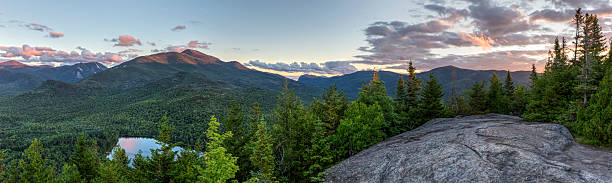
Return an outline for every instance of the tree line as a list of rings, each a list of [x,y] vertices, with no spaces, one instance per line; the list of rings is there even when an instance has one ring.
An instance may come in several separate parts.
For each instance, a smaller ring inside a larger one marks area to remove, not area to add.
[[[612,133],[612,71],[611,67],[612,51],[604,52],[608,48],[595,15],[583,14],[579,8],[574,19],[577,28],[572,49],[564,38],[556,39],[547,61],[544,73],[538,74],[533,64],[530,86],[516,86],[509,71],[503,83],[495,73],[488,81],[476,82],[470,89],[462,94],[450,96],[446,102],[442,99],[444,94],[436,78],[431,74],[425,82],[415,76],[416,69],[410,61],[407,77],[400,76],[397,84],[395,97],[388,96],[383,81],[379,80],[377,72],[373,71],[371,80],[362,86],[357,100],[349,102],[343,92],[332,85],[317,99],[308,106],[285,84],[272,111],[265,114],[257,103],[247,107],[236,103],[230,104],[220,123],[213,115],[204,132],[205,137],[192,146],[179,153],[170,149],[183,144],[172,142],[173,137],[177,134],[164,115],[159,122],[159,131],[157,139],[162,147],[153,151],[150,157],[137,156],[129,160],[122,149],[114,148],[113,159],[103,158],[96,142],[83,135],[79,137],[71,157],[59,168],[47,159],[42,145],[36,138],[17,162],[0,167],[2,179],[9,182],[233,182],[323,182],[326,169],[374,144],[396,135],[413,129],[434,118],[490,113],[496,113],[520,116],[530,121],[553,122],[565,125],[576,135],[579,141],[596,145],[610,145]],[[128,165],[131,160],[133,167]]]

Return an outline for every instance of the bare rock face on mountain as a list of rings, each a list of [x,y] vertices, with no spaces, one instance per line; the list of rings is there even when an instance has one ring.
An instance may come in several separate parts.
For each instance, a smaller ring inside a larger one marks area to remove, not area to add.
[[[493,114],[454,118],[445,118],[435,119],[414,130],[395,136],[373,146],[351,157],[327,170],[327,182],[612,182],[612,152],[577,144],[570,133],[565,127],[555,124],[536,123],[526,122],[517,117]]]

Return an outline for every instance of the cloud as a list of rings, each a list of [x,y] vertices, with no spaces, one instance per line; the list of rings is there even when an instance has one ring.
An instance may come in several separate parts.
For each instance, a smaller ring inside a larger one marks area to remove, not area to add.
[[[49,37],[54,38],[60,38],[64,36],[64,34],[60,32],[49,32]]]
[[[113,45],[115,46],[117,46],[130,47],[136,45],[142,45],[141,41],[140,40],[133,37],[134,36],[126,35],[121,35],[123,36],[119,36],[119,38],[115,38],[108,40],[110,39],[105,39],[105,41],[115,42],[117,43]]]
[[[156,46],[156,43],[154,42],[148,42],[146,43],[152,46]]]
[[[111,64],[118,63],[125,61],[124,57],[128,57],[128,55],[122,55],[122,53],[113,53],[109,52],[99,53],[101,52],[95,53],[84,48],[79,46],[80,47],[75,48],[81,52],[73,51],[62,51],[58,50],[48,47],[32,47],[28,45],[24,45],[20,47],[8,46],[0,46],[0,57],[9,58],[14,58],[21,57],[23,62],[57,63],[69,63],[92,62],[99,62],[107,64]]]
[[[30,23],[25,25],[23,25],[27,28],[31,30],[39,31],[43,32],[44,31],[51,31],[53,30],[49,27],[41,24],[35,23]]]
[[[211,43],[205,42],[201,42],[194,40],[191,41],[186,45],[190,48],[197,48],[208,49],[209,45],[211,45]]]
[[[530,21],[534,22],[538,21],[549,22],[566,22],[572,19],[575,13],[575,11],[573,10],[569,10],[559,11],[551,9],[542,9],[544,10],[539,10],[535,11],[529,15],[530,17]]]
[[[473,4],[468,7],[470,11],[470,17],[474,19],[472,23],[478,28],[480,32],[492,37],[497,37],[502,36],[508,34],[526,31],[533,29],[539,26],[534,24],[529,24],[525,17],[519,10],[508,7],[504,7],[491,5],[489,1],[478,1],[474,0]]]
[[[331,74],[335,75],[340,74],[346,74],[351,73],[357,71],[357,68],[352,65],[350,61],[331,61],[320,64],[316,63],[294,62],[289,64],[282,62],[272,63],[268,63],[262,62],[258,60],[252,60],[245,64],[247,66],[276,71],[291,73],[308,73],[327,74]]]
[[[470,69],[485,70],[531,70],[531,64],[536,64],[536,66],[540,66],[544,64],[547,52],[546,50],[535,50],[531,51],[513,50],[511,51],[498,51],[478,54],[470,55],[450,55],[443,57],[418,59],[414,60],[415,67],[420,70],[427,70],[439,67],[453,65],[458,67]],[[403,65],[390,66],[386,69],[401,69],[403,70],[408,68],[408,64],[401,64]]]
[[[176,26],[170,30],[174,31],[180,31],[186,29],[186,26],[184,25],[177,25],[179,26]]]
[[[155,53],[160,52],[167,52],[165,51],[172,52],[181,52],[187,49],[208,49],[211,44],[212,46],[212,43],[207,42],[203,42],[195,40],[193,40],[184,45],[172,45],[167,47],[163,49],[154,49],[150,51]]]
[[[483,48],[483,50],[489,50],[495,42],[492,38],[489,37],[482,34],[481,35],[477,35],[466,33],[464,33],[460,32],[459,34],[462,39],[465,40],[472,42],[475,45],[477,45]]]

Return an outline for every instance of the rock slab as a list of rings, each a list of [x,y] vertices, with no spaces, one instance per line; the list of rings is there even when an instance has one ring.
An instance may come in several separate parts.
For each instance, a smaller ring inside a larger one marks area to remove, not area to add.
[[[468,116],[461,118],[441,118],[432,120],[418,128],[390,138],[371,147],[343,161],[327,170],[326,182],[572,182],[612,182],[612,151],[608,150],[595,148],[576,143],[567,128],[557,124],[537,123],[527,122],[518,117],[494,114]]]

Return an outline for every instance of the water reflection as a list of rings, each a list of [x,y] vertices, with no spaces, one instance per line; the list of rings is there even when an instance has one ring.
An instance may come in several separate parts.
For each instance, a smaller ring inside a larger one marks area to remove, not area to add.
[[[150,157],[151,155],[151,149],[157,149],[161,148],[161,145],[157,144],[157,140],[151,138],[131,137],[127,137],[123,138],[123,137],[118,139],[118,143],[117,144],[118,146],[126,151],[126,154],[130,160],[133,160],[136,154],[140,154],[145,157]],[[182,148],[178,147],[175,147],[171,150],[178,152],[182,151]],[[111,151],[107,157],[112,160],[112,156],[113,154]]]

